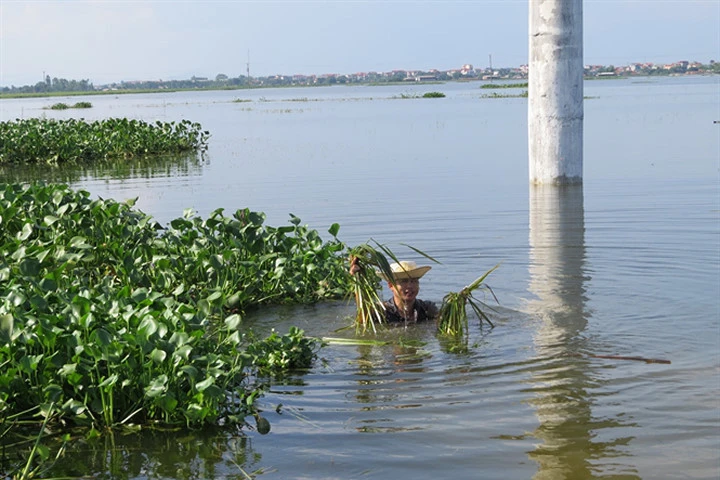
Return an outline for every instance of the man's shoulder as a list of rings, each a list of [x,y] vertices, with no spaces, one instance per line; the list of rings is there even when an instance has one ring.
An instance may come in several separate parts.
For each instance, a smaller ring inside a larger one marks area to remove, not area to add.
[[[438,309],[435,303],[431,301],[426,301],[417,299],[416,301],[419,305],[426,313],[429,318],[433,318],[438,314]]]

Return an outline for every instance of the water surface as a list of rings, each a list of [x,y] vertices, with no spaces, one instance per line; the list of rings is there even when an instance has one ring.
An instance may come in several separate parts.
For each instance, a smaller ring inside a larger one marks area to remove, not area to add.
[[[420,260],[401,243],[413,245],[441,260],[423,280],[421,297],[438,302],[446,292],[458,290],[498,262],[502,266],[487,279],[501,303],[493,315],[494,330],[472,323],[468,352],[454,354],[429,326],[393,330],[380,336],[393,342],[417,340],[423,347],[326,346],[312,371],[277,382],[261,403],[272,426],[270,435],[193,432],[116,436],[110,444],[74,446],[57,471],[111,478],[245,478],[239,468],[270,478],[593,478],[718,478],[720,472],[720,127],[720,76],[585,82],[584,186],[566,189],[527,186],[527,100],[522,98],[487,99],[477,83],[375,87],[342,87],[88,97],[92,110],[55,112],[42,108],[62,99],[0,100],[0,120],[31,116],[103,118],[113,116],[169,121],[191,119],[212,132],[210,147],[203,159],[185,159],[169,168],[135,166],[122,174],[97,168],[60,173],[74,186],[106,198],[138,198],[138,207],[164,223],[191,207],[204,216],[218,207],[231,212],[244,207],[265,212],[271,225],[285,224],[291,212],[323,234],[333,222],[341,223],[340,238],[351,246],[375,238],[403,256]],[[314,336],[353,336],[352,331],[335,331],[348,324],[353,305],[341,302],[301,307],[268,308],[245,319],[260,332],[297,326]],[[670,360],[669,364],[595,358],[596,354]],[[447,94],[442,99],[400,99],[433,90]],[[5,178],[15,180],[31,173],[5,171]]]

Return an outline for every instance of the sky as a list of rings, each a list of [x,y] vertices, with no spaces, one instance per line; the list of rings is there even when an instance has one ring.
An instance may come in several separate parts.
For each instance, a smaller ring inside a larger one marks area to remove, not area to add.
[[[337,73],[342,74],[371,71],[453,69],[469,63],[478,68],[516,67],[528,63],[528,0],[335,0],[327,1],[285,0],[0,0],[0,86],[33,85],[46,76],[89,81],[96,86],[119,81],[188,79],[193,76],[213,78],[220,73],[235,77],[246,74],[248,60],[252,76]],[[720,61],[720,0],[584,0],[583,5],[584,64],[621,65],[637,62],[670,63],[683,60],[703,62]]]

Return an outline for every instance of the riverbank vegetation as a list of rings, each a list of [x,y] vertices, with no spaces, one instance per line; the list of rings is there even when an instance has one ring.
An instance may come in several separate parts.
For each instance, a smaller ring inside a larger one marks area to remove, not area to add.
[[[119,159],[147,155],[200,151],[206,149],[210,133],[203,130],[201,125],[187,120],[176,122],[151,122],[122,118],[113,118],[90,122],[74,119],[60,120],[41,118],[32,118],[0,122],[0,164],[56,164],[108,159]]]

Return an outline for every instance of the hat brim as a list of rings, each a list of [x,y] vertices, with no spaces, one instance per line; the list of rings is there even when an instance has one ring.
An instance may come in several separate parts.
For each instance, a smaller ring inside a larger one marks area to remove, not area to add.
[[[393,272],[393,277],[395,280],[414,279],[418,279],[424,276],[432,267],[430,266],[421,266],[413,269],[401,270],[402,271]]]

